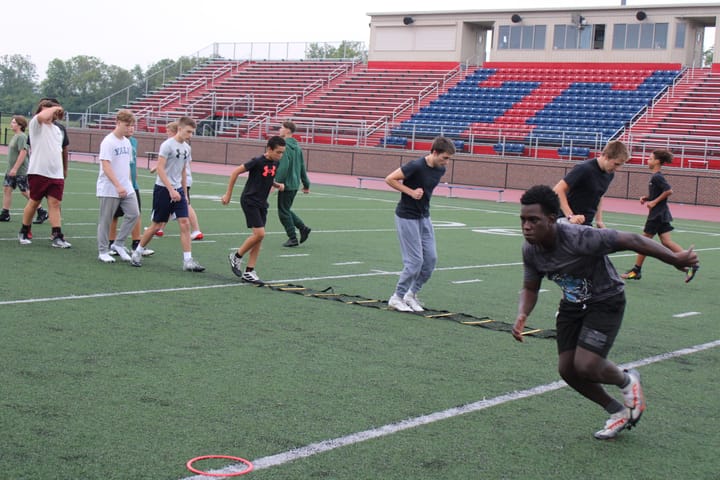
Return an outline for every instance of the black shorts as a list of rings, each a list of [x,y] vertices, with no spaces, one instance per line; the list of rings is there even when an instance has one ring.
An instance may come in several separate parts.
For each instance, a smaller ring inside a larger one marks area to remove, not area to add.
[[[643,232],[649,235],[658,235],[666,233],[671,231],[675,228],[669,222],[660,220],[660,219],[654,220],[648,219],[645,224]]]
[[[135,192],[135,196],[137,200],[138,210],[140,213],[141,209],[141,205],[140,192],[136,188]],[[114,214],[114,218],[124,217],[124,212],[121,206],[119,206]]]
[[[579,346],[606,358],[619,331],[623,319],[626,302],[625,295],[622,293],[596,303],[577,304],[561,301],[558,311],[556,322],[557,340],[558,353],[576,349]]]
[[[29,189],[29,185],[27,176],[25,175],[10,176],[6,174],[4,178],[3,185],[5,187],[9,187],[13,190],[18,189],[22,192],[27,192]]]
[[[249,204],[241,200],[241,206],[246,219],[246,226],[249,228],[263,228],[266,224],[268,208],[267,205],[263,207]]]

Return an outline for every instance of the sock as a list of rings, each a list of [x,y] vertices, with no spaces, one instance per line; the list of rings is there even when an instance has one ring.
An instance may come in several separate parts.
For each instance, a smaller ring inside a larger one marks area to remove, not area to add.
[[[626,388],[630,383],[631,382],[631,378],[627,372],[623,372],[624,377],[623,383],[618,386],[622,389]]]
[[[112,247],[113,243],[114,245],[115,240],[109,240],[108,248],[109,246],[109,248]]]
[[[138,243],[137,247],[134,249],[140,254],[142,254],[143,253],[145,249]]]
[[[132,240],[132,249],[134,250],[138,248],[140,241],[141,240]]]
[[[2,212],[4,214],[9,214],[9,210],[8,209],[4,209],[3,207]]]
[[[621,411],[626,407],[614,398],[605,408],[606,412],[612,415],[613,414]]]
[[[246,267],[245,272],[250,272],[254,271],[254,267],[248,267],[250,266]]]
[[[242,255],[241,255],[237,252],[235,252],[235,257],[239,259],[243,258],[242,257]]]
[[[21,227],[20,233],[27,234],[31,231],[31,227],[32,226],[23,224]]]
[[[61,227],[52,227],[52,232],[51,234],[53,238],[58,238],[56,237],[63,238],[63,234],[61,232]]]
[[[191,252],[183,252],[183,255],[184,261],[187,261],[192,259],[192,255]]]

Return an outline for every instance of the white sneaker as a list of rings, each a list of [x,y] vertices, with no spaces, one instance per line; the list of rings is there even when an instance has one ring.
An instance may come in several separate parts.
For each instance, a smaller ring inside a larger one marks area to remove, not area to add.
[[[412,312],[413,310],[405,301],[396,294],[393,294],[388,301],[388,307],[395,310],[405,312]]]
[[[594,433],[594,437],[601,440],[614,439],[618,434],[618,433],[631,425],[630,414],[629,408],[625,408],[619,412],[612,414],[605,424],[605,426],[600,430]]]
[[[191,232],[191,240],[202,240],[204,237],[203,233],[200,231],[199,230]]]
[[[119,245],[115,243],[109,248],[113,251],[124,261],[128,262],[132,261],[132,258],[124,246]]]
[[[65,241],[63,237],[54,237],[51,242],[51,246],[55,248],[60,248],[64,249],[71,248],[71,244],[69,242]]]
[[[132,252],[130,264],[133,266],[137,267],[141,267],[142,265],[142,256],[143,256],[137,249]]]
[[[147,248],[145,248],[142,253],[142,256],[150,256],[154,254],[155,252],[154,250]]]
[[[104,263],[115,263],[115,259],[108,253],[100,253],[98,256],[98,260],[99,260]]]
[[[407,306],[409,306],[412,310],[416,312],[420,312],[424,311],[424,309],[417,297],[415,293],[408,292],[404,295],[403,300]]]
[[[241,279],[241,280],[249,283],[258,284],[263,284],[263,283],[259,278],[259,277],[254,269],[253,271],[247,271],[242,274]]]
[[[185,260],[183,264],[183,270],[186,271],[198,272],[202,272],[206,269],[191,257],[189,260]]]
[[[625,405],[630,411],[630,425],[635,426],[639,421],[646,407],[643,390],[641,384],[639,371],[632,369],[626,371],[630,378],[630,383],[624,388],[622,390]]]

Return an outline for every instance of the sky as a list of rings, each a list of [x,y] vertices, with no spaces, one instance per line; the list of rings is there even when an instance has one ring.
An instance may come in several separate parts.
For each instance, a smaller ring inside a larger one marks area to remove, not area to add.
[[[203,0],[197,3],[186,0],[125,0],[107,3],[96,0],[34,0],[31,5],[13,4],[25,12],[25,16],[7,16],[0,31],[0,56],[18,54],[26,56],[36,65],[40,79],[44,77],[48,63],[53,59],[67,60],[78,55],[95,56],[108,65],[116,65],[129,70],[137,64],[145,69],[161,59],[192,55],[202,51],[207,52],[213,43],[283,42],[338,42],[344,40],[369,42],[369,13],[382,13],[481,10],[485,4],[476,0],[450,0],[438,1],[420,0],[304,1],[274,0],[267,4],[251,0]],[[622,0],[507,0],[491,9],[619,6]],[[720,4],[720,0],[625,0],[628,7],[655,4]]]

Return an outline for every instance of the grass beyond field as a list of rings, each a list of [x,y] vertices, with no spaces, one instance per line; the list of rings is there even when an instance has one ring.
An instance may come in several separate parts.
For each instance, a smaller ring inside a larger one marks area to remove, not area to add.
[[[716,452],[720,439],[720,331],[717,327],[720,237],[719,223],[676,220],[673,238],[683,246],[696,245],[703,266],[694,282],[683,284],[683,273],[649,258],[641,280],[627,285],[628,304],[624,325],[609,358],[619,363],[639,366],[649,406],[638,427],[607,443],[591,438],[607,419],[604,411],[557,381],[555,340],[530,337],[520,345],[506,332],[242,284],[230,271],[227,256],[248,234],[238,202],[242,185],[236,186],[233,204],[224,208],[218,200],[228,182],[224,177],[196,174],[191,196],[206,239],[193,243],[193,254],[208,270],[203,273],[183,272],[177,226],[173,223],[149,245],[157,252],[141,268],[97,262],[95,165],[72,163],[63,204],[63,228],[73,247],[67,251],[49,248],[49,224],[33,226],[34,244],[22,247],[16,240],[23,201],[16,193],[11,223],[0,223],[0,258],[4,280],[0,285],[0,389],[0,479],[183,479],[193,476],[184,466],[190,458],[210,454],[239,456],[255,462],[257,470],[241,478],[266,479],[605,479],[717,478],[720,465]],[[297,196],[296,211],[314,229],[307,243],[293,250],[280,246],[285,239],[271,195],[268,230],[257,269],[261,279],[384,301],[392,293],[401,264],[392,215],[399,193],[313,185],[311,194]],[[522,273],[517,204],[436,197],[432,207],[440,259],[437,270],[420,296],[429,308],[513,322]],[[560,290],[545,280],[538,305],[527,326],[552,330]],[[608,226],[640,232],[644,217],[606,213]],[[140,171],[144,222],[148,223],[153,177]],[[619,271],[632,266],[634,254],[620,253],[611,258]],[[196,465],[207,470],[228,467],[228,461],[207,461]]]

